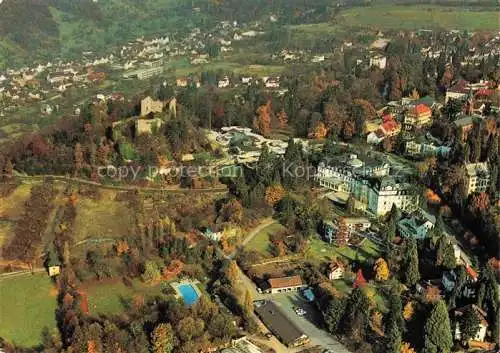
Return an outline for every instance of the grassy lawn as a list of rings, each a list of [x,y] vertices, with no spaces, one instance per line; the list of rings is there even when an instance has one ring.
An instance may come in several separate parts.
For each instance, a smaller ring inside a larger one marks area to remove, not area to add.
[[[129,304],[131,299],[136,295],[140,295],[145,298],[148,295],[161,295],[160,285],[150,286],[143,283],[138,280],[134,280],[131,287],[126,286],[122,281],[118,280],[111,280],[113,281],[96,282],[82,286],[88,295],[89,309],[91,314],[102,314],[106,315],[115,314],[122,312],[126,309]]]
[[[116,193],[111,190],[102,190],[100,200],[94,200],[82,197],[77,200],[77,214],[75,224],[74,240],[77,242],[89,238],[120,238],[130,233],[133,227],[132,220],[129,209],[126,202],[115,201]]]
[[[0,198],[0,218],[12,220],[18,220],[24,210],[24,205],[25,201],[29,198],[32,185],[28,184],[20,184],[7,198]]]
[[[5,222],[0,222],[0,256],[1,254],[1,250],[4,244],[6,244],[8,240],[12,237],[14,230],[14,224],[12,224]]]
[[[333,286],[341,293],[346,296],[351,292],[352,288],[352,281],[347,279],[340,279],[332,281]]]
[[[317,39],[336,36],[337,32],[339,31],[339,27],[333,25],[329,23],[314,23],[310,24],[291,25],[287,27],[290,29],[291,35],[291,43],[299,42],[298,43],[302,42],[313,41]]]
[[[1,251],[1,247],[9,241],[13,234],[16,223],[17,220],[21,217],[24,210],[24,203],[29,198],[32,185],[28,184],[21,184],[8,196],[4,198],[0,198],[0,253]]]
[[[273,223],[260,231],[246,246],[246,250],[253,250],[261,253],[265,255],[271,255],[268,248],[269,244],[269,236],[274,233],[276,233],[285,229],[281,224],[277,223]]]
[[[0,280],[0,335],[10,342],[29,347],[40,344],[41,340],[41,334],[44,328],[52,329],[56,327],[55,314],[56,304],[56,293],[55,288],[47,275],[45,273],[33,275],[25,275],[7,279]]]
[[[384,6],[362,7],[352,8],[342,12],[340,18],[340,23],[348,27],[369,27],[375,29],[423,29],[440,28],[470,30],[498,30],[499,16],[500,12],[492,10],[482,11],[470,10],[466,8],[431,5],[382,5]]]
[[[310,249],[309,257],[310,256],[320,261],[327,260],[341,256],[349,260],[349,261],[358,260],[364,262],[371,258],[377,258],[379,254],[376,244],[366,238],[359,248],[353,247],[338,247],[332,244],[329,244],[321,239],[317,236],[312,236],[309,243]]]

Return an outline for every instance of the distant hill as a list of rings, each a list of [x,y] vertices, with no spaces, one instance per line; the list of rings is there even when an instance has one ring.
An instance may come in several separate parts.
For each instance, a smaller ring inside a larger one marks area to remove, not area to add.
[[[357,6],[376,6],[380,4],[403,4],[430,3],[451,6],[497,6],[497,0],[356,0],[196,0],[2,0],[0,4],[0,68],[7,66],[18,66],[38,59],[51,60],[58,57],[75,58],[83,51],[94,51],[105,52],[110,50],[112,46],[132,40],[143,35],[182,33],[182,31],[191,27],[199,27],[212,26],[215,20],[234,20],[247,22],[267,17],[271,14],[279,15],[280,23],[297,24],[325,20],[329,9],[336,8],[338,3],[343,8]]]
[[[193,5],[198,1],[174,0],[107,0],[103,1],[81,0],[4,0],[0,5],[0,66],[7,64],[15,64],[36,58],[50,59],[59,56],[74,57],[82,51],[106,51],[110,46],[137,38],[138,36],[159,33],[168,34],[169,32],[180,31],[192,25],[199,25],[204,19],[202,14],[193,13]]]

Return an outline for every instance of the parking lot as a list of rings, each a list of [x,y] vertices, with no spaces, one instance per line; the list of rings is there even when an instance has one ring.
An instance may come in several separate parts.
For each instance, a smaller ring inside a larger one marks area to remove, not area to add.
[[[272,300],[283,309],[288,318],[297,324],[298,327],[302,329],[305,334],[310,337],[312,346],[320,346],[335,353],[348,353],[350,352],[331,335],[326,330],[322,329],[322,320],[321,313],[311,304],[306,301],[299,292],[290,292],[270,295],[266,295],[266,299]],[[297,315],[294,309],[297,307],[303,308],[307,313],[303,316]]]

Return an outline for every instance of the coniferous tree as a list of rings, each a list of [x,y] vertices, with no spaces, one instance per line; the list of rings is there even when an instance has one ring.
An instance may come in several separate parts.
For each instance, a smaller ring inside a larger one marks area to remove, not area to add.
[[[401,330],[400,329],[395,321],[393,321],[389,324],[389,328],[388,331],[386,335],[387,337],[387,341],[386,352],[389,353],[400,353],[401,350],[402,338]]]
[[[345,313],[346,305],[346,301],[342,298],[333,297],[329,302],[327,307],[324,313],[324,317],[325,323],[327,328],[330,333],[334,334],[338,333],[339,329],[339,325]]]
[[[471,306],[469,306],[462,315],[459,320],[459,324],[461,336],[462,341],[466,342],[477,334],[480,324],[480,319],[475,309]]]
[[[426,322],[424,329],[424,346],[423,353],[450,353],[453,345],[453,341],[450,322],[446,305],[441,299],[434,306],[429,317]]]
[[[346,323],[345,328],[345,332],[352,338],[358,340],[363,340],[365,336],[367,327],[369,322],[369,299],[364,293],[362,289],[358,287],[353,290],[348,300],[343,321]]]
[[[419,263],[417,245],[415,239],[410,237],[407,241],[405,252],[405,265],[404,269],[405,273],[404,272],[405,283],[408,285],[413,286],[420,280]]]

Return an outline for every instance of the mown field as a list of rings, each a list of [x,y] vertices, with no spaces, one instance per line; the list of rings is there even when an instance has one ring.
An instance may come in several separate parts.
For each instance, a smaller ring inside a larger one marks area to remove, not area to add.
[[[15,189],[11,194],[5,197],[0,197],[0,256],[2,246],[10,240],[13,234],[16,223],[21,216],[24,209],[24,203],[30,197],[31,185],[27,184],[22,184]]]
[[[52,330],[56,328],[55,312],[56,306],[57,292],[52,282],[46,273],[31,275],[29,274],[7,279],[0,279],[0,336],[13,343],[28,347],[37,346],[41,341],[41,336],[44,329]]]
[[[309,256],[315,259],[328,261],[328,259],[341,257],[353,262],[355,260],[364,262],[370,259],[375,259],[380,256],[378,248],[373,242],[365,238],[359,246],[351,246],[339,247],[328,243],[319,238],[319,236],[312,236],[309,242]]]
[[[161,290],[160,285],[149,286],[137,280],[133,281],[131,286],[127,286],[120,280],[109,280],[101,282],[93,282],[83,285],[82,288],[86,293],[88,297],[89,310],[90,314],[96,315],[100,314],[107,315],[119,314],[133,304],[132,302],[135,296],[145,298],[150,295],[161,295]]]
[[[381,30],[388,29],[404,29],[411,30],[441,28],[448,29],[471,30],[499,30],[500,12],[493,9],[464,8],[426,5],[382,5],[380,6],[352,8],[341,12],[339,17],[336,20],[340,25],[348,27],[355,27],[377,29]]]
[[[285,229],[281,224],[277,223],[273,223],[260,231],[252,240],[248,242],[245,248],[247,250],[252,250],[256,251],[265,255],[271,256],[269,249],[270,242],[269,238],[271,234],[274,234]]]

